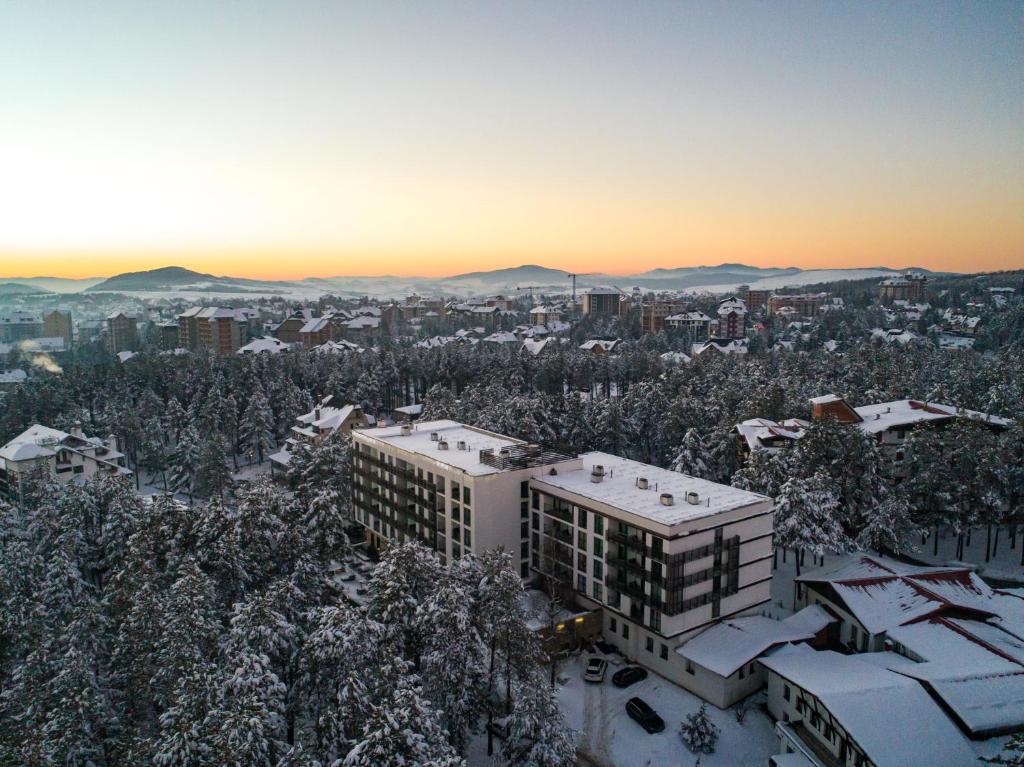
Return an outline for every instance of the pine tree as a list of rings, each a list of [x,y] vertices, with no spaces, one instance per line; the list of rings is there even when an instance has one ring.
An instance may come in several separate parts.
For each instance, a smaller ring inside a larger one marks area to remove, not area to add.
[[[555,691],[548,685],[540,674],[535,672],[517,685],[515,689],[515,700],[509,720],[509,736],[503,744],[503,754],[510,764],[519,767],[570,767],[576,763],[576,751],[573,731],[565,725],[564,717],[555,697]]]
[[[706,449],[700,435],[692,428],[687,431],[681,444],[672,462],[671,470],[699,478],[712,478],[713,473],[709,467],[713,460]]]
[[[702,703],[698,711],[687,716],[680,726],[680,737],[686,747],[693,753],[709,754],[714,753],[720,730],[713,722],[707,712],[707,705]]]
[[[911,518],[909,505],[905,495],[900,492],[891,492],[868,516],[867,522],[857,537],[857,544],[862,548],[898,555],[906,546],[906,541],[920,532]]]
[[[315,445],[300,443],[293,452],[288,469],[288,477],[295,489],[297,500],[304,510],[303,525],[311,538],[314,549],[325,562],[342,556],[348,544],[346,528],[351,521],[351,439],[337,431]]]
[[[843,529],[838,517],[838,503],[832,491],[832,479],[820,470],[809,479],[795,478],[784,483],[776,500],[775,515],[775,543],[779,546],[820,555],[829,552],[839,553],[851,550],[854,546]],[[800,558],[797,562],[797,575],[800,571]]]
[[[259,464],[263,462],[265,452],[271,449],[274,445],[274,416],[266,396],[261,386],[257,383],[251,395],[249,403],[243,414],[240,425],[241,438],[244,445],[248,448],[251,462],[251,456],[255,453]]]

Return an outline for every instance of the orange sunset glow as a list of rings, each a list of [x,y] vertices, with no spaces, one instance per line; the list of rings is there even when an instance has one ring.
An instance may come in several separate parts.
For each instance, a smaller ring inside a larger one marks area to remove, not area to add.
[[[958,271],[1024,267],[1024,62],[1020,5],[845,10],[794,6],[784,13],[741,3],[715,13],[696,5],[650,4],[627,13],[611,4],[582,8],[439,8],[318,9],[305,15],[271,4],[124,7],[114,22],[69,2],[58,18],[12,2],[0,14],[0,179],[0,276],[95,277],[174,264],[213,274],[276,279],[347,275],[445,275],[531,263],[570,270],[624,274],[655,268],[738,262],[760,266],[827,268],[883,266]]]

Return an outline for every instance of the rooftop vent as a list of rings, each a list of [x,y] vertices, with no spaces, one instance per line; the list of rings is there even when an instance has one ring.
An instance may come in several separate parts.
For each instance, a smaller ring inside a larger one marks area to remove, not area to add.
[[[437,449],[443,451],[448,450],[449,446],[447,440],[439,440],[437,445]]]
[[[660,496],[660,501],[661,505],[666,506],[674,506],[674,496],[669,493],[662,493]]]
[[[555,467],[551,467],[548,473],[549,473],[550,476],[554,476],[558,475],[558,471]]]
[[[512,454],[511,449],[506,447],[499,450],[499,457],[511,457]]]
[[[698,493],[694,491],[691,491],[686,493],[686,500],[688,504],[693,505],[699,505],[700,501],[700,497]]]
[[[438,432],[435,431],[430,433],[430,440],[435,442],[439,441],[440,437]]]
[[[642,490],[647,490],[649,486],[649,480],[645,477],[639,477],[637,481],[637,487]]]
[[[457,441],[457,449],[461,451],[463,451],[467,450],[467,445],[465,440],[461,440]]]
[[[591,472],[590,481],[593,483],[599,483],[603,480],[605,472],[603,465],[594,465]]]
[[[401,436],[409,436],[412,431],[412,427],[410,423],[406,423],[402,425],[400,430]]]

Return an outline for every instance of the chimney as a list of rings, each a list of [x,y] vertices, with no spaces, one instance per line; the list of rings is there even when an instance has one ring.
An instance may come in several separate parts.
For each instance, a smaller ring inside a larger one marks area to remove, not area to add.
[[[69,433],[73,436],[80,438],[84,438],[84,433],[82,427],[81,421],[75,421],[72,426]]]

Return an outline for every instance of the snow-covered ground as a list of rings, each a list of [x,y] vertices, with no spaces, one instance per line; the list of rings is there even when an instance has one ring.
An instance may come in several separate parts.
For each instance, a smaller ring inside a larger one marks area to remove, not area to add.
[[[989,562],[984,562],[987,542],[987,528],[979,527],[974,529],[970,538],[970,545],[965,541],[962,561],[977,566],[979,574],[987,578],[1024,585],[1024,568],[1021,564],[1021,555],[1024,544],[1024,527],[1019,528],[1015,547],[1011,549],[1011,539],[1008,526],[999,530],[997,547]],[[907,556],[922,563],[932,565],[941,565],[954,561],[956,557],[957,536],[950,529],[941,529],[939,536],[938,555],[934,554],[934,539],[929,538],[923,545],[919,536],[907,542],[914,547],[914,551],[908,551]],[[993,543],[995,543],[996,528],[992,527]]]
[[[592,655],[585,652],[566,662],[559,671],[558,696],[568,723],[577,733],[580,764],[595,767],[650,767],[692,765],[698,760],[682,743],[678,734],[680,721],[700,708],[701,699],[655,674],[629,688],[621,689],[612,685],[611,676],[617,668],[610,662],[623,663],[620,656],[605,656],[609,661],[609,670],[602,684],[586,684],[582,678],[586,659]],[[701,766],[709,767],[763,767],[771,755],[778,753],[779,742],[770,718],[755,704],[748,710],[743,724],[739,724],[732,709],[723,711],[709,705],[708,714],[721,731],[715,754],[701,755]],[[631,697],[640,697],[653,707],[666,722],[666,730],[651,736],[626,714],[625,704]],[[469,767],[488,767],[501,761],[486,757],[486,737],[479,737],[473,742],[468,759]],[[496,741],[495,750],[500,749],[500,742]]]

